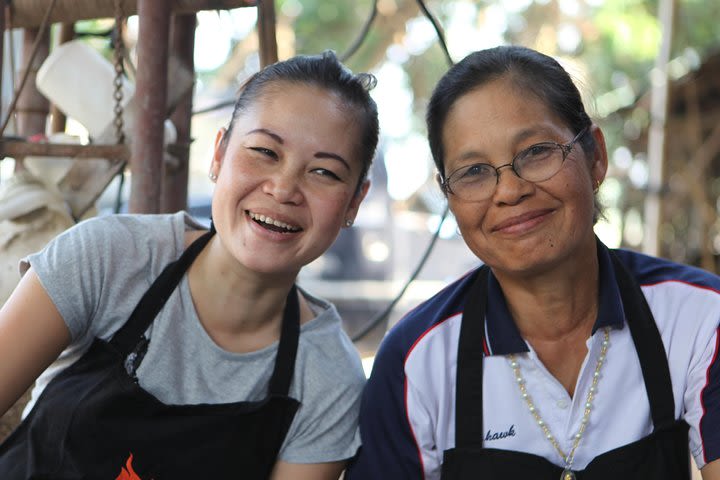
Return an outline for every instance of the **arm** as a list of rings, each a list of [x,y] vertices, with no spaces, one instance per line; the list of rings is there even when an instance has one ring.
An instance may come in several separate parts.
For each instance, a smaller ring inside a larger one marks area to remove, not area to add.
[[[41,284],[35,273],[31,268],[23,277],[13,293],[0,310],[0,415],[4,414],[42,372],[62,351],[70,343],[70,333],[62,317]]]
[[[711,462],[703,467],[701,471],[702,476],[703,480],[720,480],[720,460],[716,460]]]
[[[337,480],[345,467],[344,461],[326,463],[306,464],[289,463],[282,461],[278,461],[275,466],[272,474],[269,480]]]

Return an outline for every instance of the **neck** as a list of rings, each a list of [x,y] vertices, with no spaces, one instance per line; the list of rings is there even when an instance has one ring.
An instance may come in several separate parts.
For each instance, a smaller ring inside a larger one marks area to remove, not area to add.
[[[595,244],[590,253],[583,255],[584,261],[574,259],[555,269],[530,276],[514,275],[492,270],[501,286],[511,314],[523,338],[530,341],[550,342],[587,332],[586,339],[596,320],[598,307],[599,270]]]
[[[188,273],[193,302],[201,322],[210,335],[232,337],[254,335],[274,340],[278,336],[288,293],[295,281],[296,275],[291,273],[277,274],[261,274],[249,270],[235,260],[228,260],[228,255],[216,235],[192,264]]]
[[[591,253],[579,257],[587,260],[566,262],[565,268],[558,268],[535,276],[521,278],[493,271],[502,288],[511,314],[522,336],[533,348],[541,361],[552,375],[564,386],[568,393],[572,398],[580,369],[587,352],[586,340],[591,336],[598,309],[599,270],[595,244]]]

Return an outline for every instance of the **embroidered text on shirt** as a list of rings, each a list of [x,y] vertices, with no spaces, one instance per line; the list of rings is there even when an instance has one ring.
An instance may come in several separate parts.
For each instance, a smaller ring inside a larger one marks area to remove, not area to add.
[[[492,433],[489,429],[485,437],[485,441],[489,441],[503,439],[512,436],[516,435],[514,428],[514,423],[507,431]]]

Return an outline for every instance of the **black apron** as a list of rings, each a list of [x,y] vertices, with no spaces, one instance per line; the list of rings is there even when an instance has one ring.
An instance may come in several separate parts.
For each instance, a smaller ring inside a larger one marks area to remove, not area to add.
[[[169,264],[144,295],[127,322],[108,342],[96,338],[88,351],[79,360],[62,372],[47,385],[30,414],[0,447],[0,480],[48,479],[57,480],[86,479],[101,480],[268,479],[299,403],[287,396],[293,374],[299,334],[299,312],[296,288],[292,288],[287,298],[277,355],[266,398],[262,401],[221,404],[165,405],[140,387],[125,365],[137,347],[147,343],[144,334],[192,262],[214,234],[212,230],[195,241],[176,262]]]
[[[621,295],[628,326],[639,358],[650,405],[654,431],[647,437],[597,456],[582,471],[575,471],[577,480],[639,479],[668,480],[691,480],[690,471],[687,422],[674,419],[674,401],[668,363],[661,337],[642,291],[628,270],[614,254],[610,252]],[[441,479],[446,480],[493,480],[508,479],[559,480],[563,470],[543,457],[528,453],[488,448],[483,448],[483,395],[482,391],[484,323],[487,294],[488,267],[482,267],[478,273],[468,294],[462,321],[458,352],[456,403],[456,447],[445,451]]]

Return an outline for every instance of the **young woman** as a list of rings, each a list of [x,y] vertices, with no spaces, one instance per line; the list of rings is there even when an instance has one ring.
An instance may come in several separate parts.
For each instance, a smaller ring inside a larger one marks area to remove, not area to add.
[[[366,74],[352,75],[330,52],[322,55],[297,57],[268,67],[251,77],[241,91],[229,126],[218,133],[209,175],[216,184],[212,207],[213,226],[206,232],[185,214],[111,216],[89,220],[59,236],[41,252],[26,258],[22,281],[0,312],[0,412],[4,412],[39,375],[31,412],[0,448],[0,478],[7,480],[36,478],[69,479],[194,479],[198,478],[299,479],[336,479],[360,443],[356,430],[359,395],[365,381],[357,353],[342,330],[335,307],[295,287],[297,272],[329,248],[342,227],[350,227],[369,185],[366,177],[378,140],[377,108],[368,93],[375,79]]]
[[[603,134],[586,113],[579,94],[568,74],[554,59],[527,48],[509,46],[474,52],[448,71],[434,91],[427,114],[429,139],[442,187],[466,244],[485,265],[460,279],[407,315],[384,339],[364,395],[361,411],[362,450],[347,479],[452,479],[606,480],[611,479],[689,480],[691,453],[706,480],[720,480],[720,278],[705,271],[626,251],[610,251],[592,232],[598,213],[594,194],[605,176],[608,163]]]

